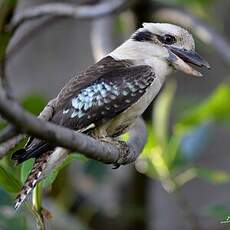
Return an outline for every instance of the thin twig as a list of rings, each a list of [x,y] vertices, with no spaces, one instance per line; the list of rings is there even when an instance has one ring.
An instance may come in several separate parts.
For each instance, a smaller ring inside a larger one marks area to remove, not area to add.
[[[123,11],[124,7],[125,9],[129,1],[123,0],[113,0],[111,1],[102,1],[98,4],[85,6],[78,6],[74,4],[68,3],[48,3],[28,8],[15,15],[10,26],[12,27],[10,28],[16,28],[20,25],[27,20],[31,20],[39,18],[45,16],[52,16],[59,17],[57,16],[66,17],[72,17],[80,19],[93,19],[99,17],[105,16],[109,14],[112,14]]]
[[[224,57],[225,61],[229,63],[230,65],[230,43],[221,35],[211,27],[207,24],[194,15],[187,11],[171,7],[163,6],[156,9],[153,13],[155,18],[159,20],[177,24],[182,26],[190,30],[202,41],[206,44],[208,44],[214,47],[219,54]]]

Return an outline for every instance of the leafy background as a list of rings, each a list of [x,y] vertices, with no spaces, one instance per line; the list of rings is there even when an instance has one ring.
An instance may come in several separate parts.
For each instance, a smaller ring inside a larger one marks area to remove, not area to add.
[[[115,171],[108,166],[86,159],[77,153],[70,156],[63,165],[54,171],[42,182],[43,192],[43,205],[46,211],[49,229],[105,229],[112,225],[118,229],[163,229],[190,229],[192,224],[198,219],[202,225],[202,229],[228,229],[229,225],[220,221],[227,221],[230,214],[229,190],[230,172],[227,167],[229,158],[229,144],[225,142],[229,137],[230,101],[229,67],[216,53],[213,49],[197,41],[197,48],[210,62],[212,69],[209,73],[204,71],[205,79],[195,79],[176,74],[170,78],[160,95],[144,115],[148,128],[148,141],[142,154],[135,165],[127,166]],[[23,106],[32,113],[38,114],[47,102],[49,98],[54,97],[61,87],[73,73],[79,72],[93,62],[89,41],[90,26],[88,22],[74,22],[70,20],[63,20],[35,38],[32,43],[26,46],[24,50],[9,61],[8,70],[14,88]],[[12,209],[12,204],[15,196],[21,187],[32,165],[32,159],[19,166],[13,165],[9,155],[0,160],[0,229],[35,229],[34,214],[29,203],[16,215]],[[229,1],[220,0],[158,0],[158,2],[182,6],[188,9],[211,24],[217,30],[229,37],[230,33],[228,26],[229,17],[228,12],[230,8]],[[115,37],[127,31],[132,31],[131,24],[127,20],[128,15],[122,15],[114,24]],[[216,138],[221,128],[224,141],[216,148]],[[197,205],[198,196],[207,196],[209,201],[201,205]],[[211,148],[218,149],[218,163],[209,152]],[[5,35],[0,37],[0,54],[4,49]],[[18,6],[19,10],[32,2],[21,1]],[[209,189],[217,191],[216,193],[202,194]],[[226,190],[225,196],[221,197],[218,192]],[[17,147],[23,146],[26,140]],[[2,121],[1,128],[6,125]],[[161,200],[166,198],[166,204]],[[197,185],[197,180],[202,186]]]

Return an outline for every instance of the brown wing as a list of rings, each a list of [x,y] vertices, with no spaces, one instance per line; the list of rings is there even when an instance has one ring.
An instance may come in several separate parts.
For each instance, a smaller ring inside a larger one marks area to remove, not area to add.
[[[72,78],[61,90],[58,95],[56,99],[54,111],[58,111],[69,101],[72,96],[78,94],[80,90],[91,84],[93,82],[107,72],[111,71],[111,67],[113,69],[131,66],[132,62],[128,60],[126,60],[118,61],[109,56],[107,56],[88,68],[86,71]],[[34,144],[35,141],[39,141],[31,137],[30,137],[25,147],[29,147]],[[52,118],[48,119],[51,120]]]
[[[140,98],[145,92],[148,87],[155,79],[155,75],[151,67],[146,65],[141,65],[137,66],[133,66],[112,69],[90,84],[74,93],[69,99],[54,115],[51,122],[76,130],[84,129],[93,123],[96,126],[100,125],[127,109],[130,106],[140,99]]]

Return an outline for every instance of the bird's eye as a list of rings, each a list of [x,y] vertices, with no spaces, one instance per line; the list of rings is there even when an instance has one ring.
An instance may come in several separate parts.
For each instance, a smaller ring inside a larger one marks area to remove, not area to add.
[[[159,40],[163,43],[169,45],[171,45],[175,43],[176,42],[176,38],[174,36],[167,34],[165,35],[160,37]]]

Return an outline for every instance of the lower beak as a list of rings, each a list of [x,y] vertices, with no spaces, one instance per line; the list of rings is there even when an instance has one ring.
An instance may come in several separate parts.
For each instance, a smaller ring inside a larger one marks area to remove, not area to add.
[[[209,69],[211,67],[210,66],[206,60],[197,53],[195,51],[177,48],[177,47],[170,46],[166,46],[169,52],[169,59],[168,59],[170,62],[175,68],[180,70],[188,74],[194,75],[197,76],[202,76],[202,74],[194,69],[189,65],[186,63],[190,63],[200,67],[205,67]]]

